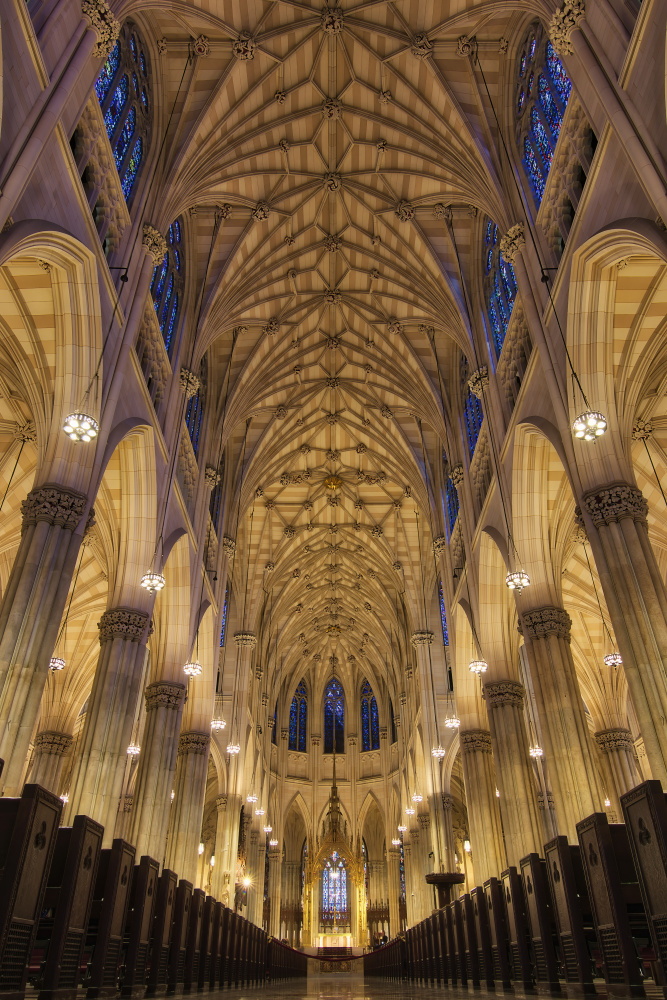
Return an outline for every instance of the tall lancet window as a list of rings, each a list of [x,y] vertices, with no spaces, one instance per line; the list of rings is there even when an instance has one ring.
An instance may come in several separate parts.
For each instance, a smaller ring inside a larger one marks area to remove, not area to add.
[[[516,280],[512,264],[504,259],[500,249],[500,240],[498,226],[488,217],[484,227],[484,285],[487,310],[496,357],[500,355],[508,327],[517,291]]]
[[[329,683],[325,691],[324,710],[324,753],[333,753],[334,747],[334,737],[336,753],[340,754],[344,753],[344,695],[342,686],[337,679],[333,678]]]
[[[440,579],[438,587],[439,593],[439,600],[443,641],[444,646],[449,646],[446,612],[442,582]]]
[[[171,355],[174,344],[183,295],[185,273],[183,231],[181,219],[176,219],[169,227],[167,235],[167,251],[162,264],[155,267],[151,284],[151,292],[158,321],[167,351]]]
[[[322,871],[322,917],[324,923],[345,922],[348,911],[347,890],[347,874],[345,865],[342,859],[335,850]]]
[[[519,51],[515,89],[515,104],[516,136],[524,167],[537,205],[541,204],[572,86],[562,62],[540,24],[535,24],[529,30]]]
[[[307,714],[307,692],[303,679],[297,688],[291,704],[289,723],[289,750],[305,753],[306,749]]]
[[[140,168],[147,152],[151,120],[149,70],[145,47],[136,27],[126,22],[122,27],[119,38],[109,55],[95,83],[95,90],[102,109],[105,124],[126,202],[130,200]]]
[[[362,742],[362,751],[379,750],[379,723],[377,703],[370,684],[366,679],[361,690],[361,720]]]
[[[199,374],[200,383],[199,388],[195,395],[189,399],[186,410],[185,420],[189,433],[194,453],[197,457],[200,440],[200,435],[206,395],[207,371],[207,364],[205,356],[201,362]]]

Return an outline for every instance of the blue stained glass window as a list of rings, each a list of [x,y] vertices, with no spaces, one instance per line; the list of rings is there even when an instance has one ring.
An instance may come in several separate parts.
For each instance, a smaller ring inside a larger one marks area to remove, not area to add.
[[[449,529],[450,535],[453,530],[459,511],[459,500],[458,493],[451,477],[448,477],[445,489],[445,496]]]
[[[141,138],[138,138],[133,149],[125,171],[125,174],[121,181],[122,190],[127,201],[130,197],[133,187],[143,155],[143,143]]]
[[[134,89],[136,96],[139,96],[139,83],[138,78],[135,72],[133,72],[132,75],[133,79],[133,83]]]
[[[178,294],[175,294],[174,299],[174,305],[172,311],[171,319],[169,325],[165,338],[165,345],[168,352],[169,353],[171,349],[173,332],[178,312]]]
[[[549,73],[563,105],[567,104],[572,89],[572,85],[563,65],[552,44],[549,40],[546,49],[546,59]]]
[[[362,737],[362,752],[379,749],[379,721],[377,703],[370,684],[367,679],[363,685],[361,691],[361,715]]]
[[[373,749],[379,749],[379,717],[376,699],[373,697],[371,704],[371,745]]]
[[[497,270],[492,281],[501,322],[506,331],[508,319],[507,311],[500,288],[500,282],[498,272]]]
[[[487,259],[487,263],[486,267],[487,271],[488,272],[491,268],[493,257],[493,249],[492,247],[488,249]]]
[[[136,63],[138,53],[136,37],[133,33],[130,38],[130,47],[133,58]]]
[[[527,87],[527,96],[531,96],[534,83],[534,72],[531,72],[528,80]]]
[[[333,753],[334,743],[334,728],[335,730],[335,743],[336,753],[340,754],[344,753],[344,696],[342,687],[338,679],[332,678],[327,687],[325,693],[324,718],[324,753]]]
[[[489,219],[486,228],[485,242],[488,244],[491,240],[494,225],[493,221]]]
[[[519,115],[521,113],[525,104],[525,91],[521,88],[517,101],[517,111]]]
[[[363,699],[361,703],[362,744],[362,750],[366,751],[370,750],[370,717],[368,699]]]
[[[100,103],[102,105],[108,93],[120,63],[120,43],[118,40],[111,51],[95,83],[95,90]]]
[[[169,265],[169,254],[167,253],[162,263],[161,267],[155,266],[152,281],[151,292],[154,300],[156,311],[158,311],[160,302]]]
[[[124,75],[117,86],[110,103],[104,115],[105,126],[109,137],[111,139],[118,121],[127,101],[129,90],[128,78]]]
[[[147,69],[145,56],[144,55],[143,50],[140,54],[140,64],[142,72],[142,73],[146,74]]]
[[[173,272],[170,276],[166,294],[165,293],[164,305],[160,322],[161,329],[164,335],[165,326],[170,316],[170,306],[174,288],[174,275]]]
[[[181,270],[181,260],[180,253],[178,249],[174,248],[174,252],[175,262],[177,270]]]
[[[529,48],[529,58],[531,61],[534,56],[536,47],[536,37],[532,37]]]
[[[302,699],[299,708],[299,752],[306,752],[306,736],[307,714],[307,704],[305,699]]]
[[[218,479],[211,492],[209,507],[209,511],[213,527],[216,532],[218,531],[218,524],[220,513],[223,485],[225,466],[225,456],[224,452],[218,470]],[[175,303],[174,310],[177,309],[177,303]],[[172,318],[174,313],[172,310]]]
[[[442,581],[439,581],[439,599],[443,639],[443,643],[445,646],[449,646],[447,623]]]
[[[553,136],[557,140],[562,123],[562,117],[548,83],[544,75],[540,75],[538,82],[539,101],[543,111],[551,129]]]
[[[534,140],[536,146],[539,151],[547,173],[547,175],[551,165],[553,154],[553,150],[550,138],[540,118],[537,108],[533,107],[531,111],[531,134]]]
[[[289,723],[289,750],[301,752],[306,752],[307,703],[307,693],[304,681],[302,680],[297,688],[291,704]]]
[[[124,158],[135,130],[136,122],[136,112],[134,107],[132,107],[127,117],[114,151],[114,156],[117,169],[120,171],[123,163]]]
[[[290,709],[289,724],[289,750],[296,750],[297,741],[298,717],[298,705],[296,697],[293,697]]]
[[[501,278],[505,295],[509,304],[513,304],[517,291],[516,279],[512,263],[506,260],[500,255],[499,261]]]
[[[527,62],[526,52],[524,52],[521,57],[519,73],[520,77],[524,77],[526,68]]]
[[[199,438],[203,412],[201,390],[191,397],[188,403],[185,420],[189,433],[194,452],[196,457],[198,452]]]
[[[510,320],[517,291],[516,281],[512,265],[504,260],[497,244],[486,254],[486,272],[488,277],[484,280],[487,298],[487,308],[491,331],[491,335],[497,355],[500,355]]]
[[[322,906],[324,919],[328,922],[341,916],[345,918],[348,912],[347,893],[347,873],[344,863],[334,850],[331,859],[324,868],[322,874]],[[338,877],[332,878],[332,871],[338,871]]]
[[[175,220],[169,227],[167,234],[168,250],[162,265],[154,270],[151,287],[151,291],[167,351],[170,353],[173,346],[173,335],[178,318],[179,305],[181,298],[179,291],[183,289],[184,267],[184,249],[181,244],[182,229],[179,221]]]
[[[497,241],[498,237],[498,226],[494,224],[492,235],[493,244],[495,245]]]
[[[400,888],[400,899],[405,903],[406,897],[405,868],[404,857],[403,836],[401,832],[400,838],[401,842],[400,847],[399,874]]]
[[[219,642],[220,648],[224,647],[228,607],[228,596],[229,590],[227,586],[225,592],[221,624],[220,644]]]
[[[525,137],[524,141],[523,160],[538,206],[543,196],[545,187],[545,179],[536,155],[528,138],[529,137]]]
[[[464,408],[464,420],[466,431],[469,453],[472,458],[474,452],[483,420],[483,413],[481,403],[468,387]]]
[[[174,238],[176,242],[181,242],[181,227],[178,219],[174,221],[174,222],[170,228],[172,229],[174,234]]]
[[[148,112],[148,96],[145,86],[141,92],[141,99],[142,105],[145,111]]]

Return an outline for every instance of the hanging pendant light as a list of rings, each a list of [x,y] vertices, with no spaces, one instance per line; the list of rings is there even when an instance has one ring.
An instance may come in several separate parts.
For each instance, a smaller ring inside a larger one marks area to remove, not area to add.
[[[62,657],[54,656],[50,658],[49,665],[50,671],[56,672],[64,669],[66,665],[66,661]]]
[[[253,793],[249,793],[247,796],[247,802],[253,804],[257,802],[258,801],[258,797],[257,795]]]
[[[592,441],[604,434],[607,428],[607,422],[605,416],[601,413],[597,411],[586,411],[577,417],[573,423],[572,428],[575,438],[584,440],[588,442]]]
[[[516,590],[519,594],[526,587],[530,586],[530,579],[527,573],[523,569],[506,574],[506,584],[509,590]]]
[[[529,747],[529,753],[532,758],[537,759],[543,757],[543,749],[537,743]]]
[[[395,848],[396,847],[400,846],[401,842],[402,841],[398,838],[393,838],[392,840],[392,844]]]
[[[63,793],[63,794],[59,796],[59,797],[64,804],[67,804],[69,800],[69,796],[68,793]]]
[[[273,838],[269,840],[269,846],[274,847],[278,846],[279,841],[277,839]]]
[[[473,659],[469,664],[469,671],[479,676],[481,674],[487,671],[488,667],[488,663],[483,659]]]
[[[87,443],[96,438],[99,432],[99,426],[96,420],[91,416],[82,412],[77,412],[67,416],[63,425],[63,430],[73,442],[82,442]]]
[[[272,832],[272,826],[267,824],[268,825],[264,825],[263,830],[266,834],[268,834]]]
[[[227,746],[226,750],[227,754],[232,755],[238,755],[240,752],[240,745],[235,743],[231,742]]]
[[[423,796],[420,794],[415,792],[412,796],[412,801],[416,803],[421,803],[423,800]]]
[[[453,710],[445,719],[444,724],[446,728],[453,729],[457,729],[460,727],[461,723],[460,719],[456,716]]]
[[[603,656],[603,660],[606,666],[615,668],[616,667],[622,665],[622,658],[619,652],[613,651]]]
[[[222,719],[218,718],[219,719],[213,719],[211,723],[211,728],[215,731],[219,731],[223,730],[226,726],[226,721]]]
[[[433,747],[431,753],[434,758],[439,759],[443,759],[446,755],[446,750],[439,743],[437,747]]]
[[[405,814],[409,816],[415,815],[416,811],[414,808],[410,807],[406,807],[405,810]]]
[[[255,815],[260,817],[264,815],[265,814],[265,810],[261,806],[255,809]]]
[[[132,742],[127,748],[127,754],[131,756],[137,756],[140,752],[140,746]]]
[[[166,583],[166,579],[162,574],[153,572],[147,572],[142,578],[139,585],[150,594],[153,594],[162,590]]]
[[[202,672],[202,664],[198,660],[194,660],[189,662],[185,664],[183,669],[185,674],[192,677],[200,676]]]

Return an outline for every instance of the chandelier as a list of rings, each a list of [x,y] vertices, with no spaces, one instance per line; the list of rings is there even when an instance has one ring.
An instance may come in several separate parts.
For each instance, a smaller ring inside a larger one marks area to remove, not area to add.
[[[140,752],[140,746],[132,742],[127,748],[127,754],[131,756],[137,756]]]
[[[64,669],[66,664],[65,660],[61,657],[54,656],[50,658],[49,666],[51,670],[55,672]]]
[[[272,847],[274,847],[278,845],[278,840],[274,838],[272,838],[271,840],[270,838],[269,845]]]
[[[392,845],[396,847],[400,846],[401,842],[402,841],[398,838],[393,838],[392,841]]]
[[[82,412],[68,414],[63,426],[64,431],[73,442],[89,442],[98,436],[99,426],[96,420],[92,417]]]
[[[211,723],[211,728],[215,731],[219,731],[223,730],[226,726],[226,721],[222,719],[213,719]]]
[[[479,675],[487,671],[488,667],[487,661],[483,659],[474,659],[469,664],[469,671],[475,674]]]
[[[233,743],[227,744],[226,753],[230,755],[235,755],[239,754],[240,750],[240,745]]]
[[[452,713],[446,717],[444,724],[446,728],[453,729],[458,729],[461,724],[460,719],[456,715]]]
[[[506,577],[506,584],[509,590],[516,590],[519,594],[526,587],[530,586],[530,579],[527,573],[523,570],[519,570],[519,571],[508,573]]]
[[[202,671],[202,664],[197,660],[191,661],[185,664],[183,669],[186,675],[194,677],[201,675]]]
[[[433,747],[431,752],[433,757],[439,759],[443,759],[446,755],[446,750],[439,743],[437,747]]]
[[[268,834],[272,832],[272,826],[267,824],[263,827],[264,833]]]
[[[247,802],[250,803],[254,804],[258,801],[258,797],[257,795],[253,793],[249,793],[247,796]]]
[[[584,440],[589,442],[604,434],[607,428],[607,421],[603,414],[597,411],[586,411],[577,417],[573,423],[572,428],[575,438]]]
[[[416,811],[414,808],[410,807],[406,807],[405,810],[405,814],[409,816],[415,815]]]
[[[161,574],[152,572],[148,572],[143,576],[140,582],[140,586],[150,594],[153,594],[162,590],[166,583],[165,577]]]
[[[611,667],[616,667],[622,665],[622,659],[621,655],[616,651],[604,655],[603,660],[606,666]]]
[[[418,803],[422,802],[423,798],[422,794],[414,793],[412,796],[412,801],[416,803]]]
[[[530,746],[529,751],[530,756],[535,759],[540,759],[543,755],[543,749],[537,744]]]
[[[400,833],[402,833],[406,832],[408,828],[407,826],[403,824],[399,824],[397,828]]]

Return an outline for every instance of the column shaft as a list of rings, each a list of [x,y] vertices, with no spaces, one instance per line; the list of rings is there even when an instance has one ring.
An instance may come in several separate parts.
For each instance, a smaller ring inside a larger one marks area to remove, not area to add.
[[[623,728],[614,728],[595,733],[595,740],[601,753],[602,760],[608,783],[607,792],[618,823],[622,821],[622,811],[619,798],[642,781],[636,757],[635,748],[631,732]]]
[[[166,854],[166,867],[177,872],[180,877],[196,884],[199,848],[206,786],[210,740],[210,735],[205,733],[187,732],[180,734],[178,742],[174,795],[169,814],[168,840]]]
[[[475,882],[479,885],[492,876],[497,876],[506,866],[506,861],[498,802],[495,792],[496,786],[496,777],[492,752],[492,741],[490,731],[475,729],[460,732],[461,753],[474,868]]]
[[[35,741],[33,759],[29,779],[31,783],[38,784],[55,794],[59,794],[64,765],[71,748],[73,740],[73,736],[60,732],[44,731],[37,734]]]

